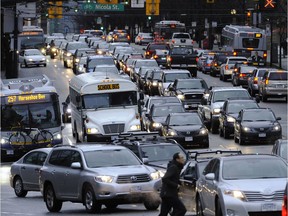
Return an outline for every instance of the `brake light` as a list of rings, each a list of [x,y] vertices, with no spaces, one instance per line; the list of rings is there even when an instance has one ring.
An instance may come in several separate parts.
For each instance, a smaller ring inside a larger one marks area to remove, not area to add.
[[[130,40],[130,36],[128,34],[127,39]]]
[[[148,51],[147,50],[146,55],[150,55],[150,52]]]
[[[237,52],[233,52],[233,56],[237,56]]]
[[[172,62],[172,58],[171,57],[167,57],[167,61],[170,62]]]
[[[217,66],[217,63],[214,63],[214,66]]]
[[[160,58],[156,55],[154,55],[153,58],[155,59]]]
[[[245,77],[247,75],[245,74],[240,73],[239,77]]]
[[[229,68],[229,66],[227,64],[225,67],[225,70],[228,70]]]
[[[207,67],[210,67],[212,65],[209,63],[205,65],[209,66]]]
[[[256,84],[258,83],[258,77],[254,77],[253,83]]]
[[[284,195],[282,206],[282,216],[287,216],[287,195]]]
[[[264,52],[263,57],[264,58],[266,59],[267,57],[267,52]]]
[[[175,43],[175,40],[172,40],[172,43]]]
[[[199,58],[200,57],[196,57],[196,62],[198,62]]]

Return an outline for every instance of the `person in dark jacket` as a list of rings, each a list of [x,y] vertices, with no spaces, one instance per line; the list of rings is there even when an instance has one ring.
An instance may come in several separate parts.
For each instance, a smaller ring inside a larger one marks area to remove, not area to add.
[[[167,216],[171,209],[173,207],[173,211],[172,215],[175,216],[184,216],[187,210],[186,209],[184,205],[181,201],[178,196],[178,190],[180,186],[180,173],[183,168],[185,161],[185,156],[180,153],[175,153],[173,156],[173,160],[168,163],[167,170],[165,174],[162,179],[162,186],[160,195],[162,199],[161,209],[160,212],[159,216]]]

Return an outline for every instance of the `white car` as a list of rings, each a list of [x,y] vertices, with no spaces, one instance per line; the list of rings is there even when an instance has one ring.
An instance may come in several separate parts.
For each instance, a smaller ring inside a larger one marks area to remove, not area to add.
[[[231,78],[233,70],[234,70],[234,65],[239,62],[247,62],[247,58],[246,57],[236,56],[227,57],[225,62],[220,66],[220,80],[226,81]]]
[[[26,50],[22,50],[19,54],[19,59],[20,67],[26,67],[35,65],[37,66],[44,65],[42,66],[46,67],[46,57],[42,54],[40,50],[36,49],[24,49]]]
[[[284,194],[284,190],[287,182],[287,162],[283,159],[277,156],[271,155],[256,155],[251,154],[247,155],[239,155],[223,156],[219,158],[213,158],[206,166],[196,184],[196,215],[206,216],[208,215],[225,216],[232,215],[239,216],[266,215],[281,215],[281,207]]]

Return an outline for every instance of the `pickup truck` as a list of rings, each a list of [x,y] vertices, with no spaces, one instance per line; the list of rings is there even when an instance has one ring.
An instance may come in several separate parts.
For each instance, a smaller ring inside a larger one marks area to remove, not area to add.
[[[193,77],[197,77],[197,67],[198,53],[195,51],[194,50],[192,46],[184,46],[180,45],[182,46],[175,46],[171,47],[167,56],[167,68],[178,69],[185,69],[189,70],[189,71]]]
[[[192,46],[193,44],[193,40],[191,38],[189,33],[185,33],[180,32],[176,33],[173,33],[172,37],[169,41],[169,42],[171,46],[178,45],[185,45]]]

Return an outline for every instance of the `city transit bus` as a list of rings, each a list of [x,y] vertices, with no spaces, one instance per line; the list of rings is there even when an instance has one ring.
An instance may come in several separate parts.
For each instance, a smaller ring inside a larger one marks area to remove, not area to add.
[[[110,141],[121,132],[140,131],[141,129],[139,107],[140,99],[143,100],[143,94],[139,95],[137,86],[130,80],[123,78],[118,74],[95,72],[78,75],[70,79],[69,88],[71,115],[72,132],[77,141],[83,142],[98,141]]]
[[[61,116],[58,95],[55,88],[47,76],[43,75],[42,76],[28,77],[24,78],[1,80],[1,155],[3,158],[8,157],[15,157],[20,156],[33,149],[43,147],[48,147],[62,143],[62,137]]]
[[[266,35],[265,30],[251,26],[226,25],[222,30],[221,41],[223,51],[227,51],[231,52],[236,56],[245,56],[253,62],[253,65],[260,66],[265,64],[267,59],[267,46]]]
[[[185,29],[185,24],[180,22],[180,21],[169,20],[166,20],[162,21],[155,23],[154,29],[154,33],[155,39],[158,43],[158,41],[163,41],[167,42],[172,37],[173,33],[178,32],[185,32],[186,28]]]

